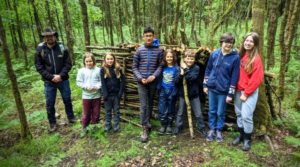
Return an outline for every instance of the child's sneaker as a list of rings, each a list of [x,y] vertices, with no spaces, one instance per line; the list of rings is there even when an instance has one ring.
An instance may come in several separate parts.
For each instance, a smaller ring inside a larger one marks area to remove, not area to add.
[[[166,130],[166,134],[171,135],[172,134],[172,130],[171,126],[167,126]]]
[[[158,132],[158,134],[163,135],[166,131],[166,127],[165,126],[161,126],[161,127]]]
[[[111,127],[109,126],[105,126],[104,131],[106,132],[110,131]]]
[[[197,127],[197,132],[200,133],[200,134],[202,138],[206,138],[207,136],[207,132],[206,134],[205,128],[199,129]]]
[[[216,141],[219,143],[223,141],[222,132],[219,130],[217,130],[216,135]]]
[[[87,134],[87,128],[82,128],[81,131],[80,137],[82,138],[86,136]]]
[[[215,135],[215,131],[211,129],[210,131],[209,129],[208,136],[207,134],[206,140],[210,142],[211,141],[213,141]]]
[[[50,124],[49,133],[52,133],[57,131],[58,127],[56,123],[52,124]]]

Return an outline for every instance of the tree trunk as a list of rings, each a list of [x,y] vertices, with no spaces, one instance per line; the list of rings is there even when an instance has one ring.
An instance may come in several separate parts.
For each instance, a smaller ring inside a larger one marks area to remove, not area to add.
[[[10,57],[10,55],[6,39],[6,34],[4,28],[4,26],[2,21],[2,17],[0,14],[0,38],[2,42],[2,44],[3,54],[5,59],[7,72],[11,82],[12,88],[13,93],[16,105],[18,112],[18,116],[20,120],[21,126],[21,138],[24,139],[31,139],[32,136],[31,135],[27,121],[25,111],[21,97],[17,82],[16,76],[13,69]]]
[[[119,3],[118,7],[119,21],[118,27],[121,38],[121,43],[124,43],[124,38],[123,31],[122,27],[123,27],[122,17],[123,13],[122,11],[123,11],[121,7],[121,2],[122,1],[118,0],[118,5]]]
[[[170,40],[171,44],[177,44],[177,40],[176,42],[177,36],[178,26],[179,22],[180,10],[181,1],[179,0],[177,0],[175,15],[175,18],[173,24],[174,27],[172,29],[172,35]]]
[[[90,39],[89,26],[88,15],[87,10],[87,6],[84,0],[79,0],[80,6],[81,7],[82,19],[84,32],[85,42],[85,46],[90,46]],[[90,50],[88,48],[84,48],[88,51]]]
[[[24,63],[26,70],[28,67],[28,63],[27,52],[28,50],[26,45],[25,44],[25,43],[21,29],[21,23],[19,17],[16,1],[17,0],[13,0],[13,6],[16,16],[16,23],[18,35],[20,44],[24,54],[24,61],[25,65]]]
[[[92,17],[92,28],[94,41],[97,45],[98,43],[98,41],[96,37],[96,28],[94,27],[96,27],[94,19]]]
[[[9,22],[10,31],[13,45],[15,58],[19,58],[19,48],[18,50],[19,45],[16,32],[16,28],[13,22]],[[6,6],[9,11],[12,11],[12,6],[11,8],[10,1],[8,0],[6,0]]]
[[[285,74],[287,70],[287,64],[289,63],[289,59],[290,55],[291,45],[294,39],[294,37],[297,27],[297,21],[299,17],[300,11],[300,2],[297,0],[291,0],[289,5],[286,6],[287,7],[289,6],[289,8],[285,8],[285,12],[288,12],[287,19],[284,23],[285,27],[286,28],[281,27],[284,32],[281,32],[281,34],[284,33],[283,40],[281,37],[279,42],[283,41],[283,44],[281,44],[281,58],[280,67],[279,84],[278,93],[282,100],[284,97],[285,78]]]
[[[139,41],[138,28],[139,27],[138,24],[138,19],[137,14],[138,16],[137,0],[132,0],[133,5],[133,9],[134,19],[133,18],[134,24],[133,30],[134,34],[134,42],[138,42]]]
[[[51,28],[55,30],[57,30],[57,29],[54,23],[54,19],[52,15],[52,13],[50,9],[49,0],[45,0],[45,6],[47,13],[47,18],[48,16],[47,22],[48,20],[47,24],[49,27],[49,24]]]
[[[265,85],[266,84],[262,83],[259,89],[259,96],[256,108],[254,115],[254,124],[257,129],[258,130],[264,134],[271,125],[271,116],[268,105],[266,96]],[[260,36],[260,46],[261,54],[263,50],[264,24],[264,16],[265,4],[265,0],[261,1],[262,0],[253,0],[252,9],[252,19],[253,31],[257,32]],[[262,60],[265,58],[261,55]]]
[[[55,9],[55,11],[57,22],[57,23],[59,30],[60,33],[59,34],[63,43],[64,43],[63,31],[62,30],[61,23],[59,18],[59,14],[57,10],[57,6]],[[54,6],[56,6],[56,2],[57,1],[53,0]]]
[[[41,37],[42,30],[43,32],[43,27],[40,21],[38,14],[37,9],[35,5],[34,0],[30,0],[31,6],[32,4],[34,18],[36,27],[37,27],[37,32],[39,36],[40,42],[44,41],[43,40],[42,35]]]
[[[75,62],[76,58],[75,58],[73,46],[74,46],[74,40],[73,36],[74,38],[72,31],[73,33],[72,29],[71,20],[69,12],[67,0],[61,0],[61,2],[63,9],[64,20],[64,24],[67,40],[67,44],[70,56],[72,60],[73,64],[75,64]]]
[[[270,8],[269,13],[268,30],[268,40],[267,57],[267,70],[274,67],[275,63],[274,58],[274,47],[276,34],[278,18],[278,1],[276,0],[269,0]]]
[[[158,21],[157,19],[158,23],[158,31],[157,29],[158,38],[161,38],[162,25],[163,17],[163,1],[161,0],[159,2],[159,7],[158,5],[159,10],[158,15]]]
[[[30,7],[28,9],[30,10],[28,12],[30,16],[30,23],[28,25],[30,28],[32,32],[32,36],[34,41],[35,47],[38,45],[36,38],[34,29],[33,25],[34,25],[33,19]]]

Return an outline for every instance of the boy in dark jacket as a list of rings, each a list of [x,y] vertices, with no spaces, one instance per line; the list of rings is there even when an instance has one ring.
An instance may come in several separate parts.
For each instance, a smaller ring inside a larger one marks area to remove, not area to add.
[[[184,58],[184,62],[181,66],[183,74],[186,80],[188,91],[188,96],[190,101],[191,107],[195,117],[196,121],[196,123],[197,131],[204,137],[206,136],[204,120],[203,121],[203,116],[201,110],[201,106],[199,98],[199,77],[198,79],[200,69],[198,65],[195,64],[195,53],[188,49],[185,53]],[[186,111],[186,103],[184,99],[184,94],[183,89],[182,80],[178,83],[180,83],[179,90],[179,107],[176,118],[176,128],[174,129],[174,133],[177,134],[182,130],[183,126],[183,112]]]

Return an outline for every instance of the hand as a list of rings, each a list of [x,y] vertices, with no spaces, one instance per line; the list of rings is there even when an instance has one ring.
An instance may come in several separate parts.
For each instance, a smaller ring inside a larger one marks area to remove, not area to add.
[[[226,103],[232,103],[232,97],[227,96],[226,99]]]
[[[243,93],[240,97],[240,100],[244,102],[248,99],[247,98]]]
[[[61,82],[62,80],[60,75],[58,75],[54,74],[54,77],[51,81],[55,83]]]
[[[156,77],[153,75],[149,76],[147,79],[147,83],[150,83],[154,81]]]
[[[181,63],[181,68],[185,69],[186,67],[187,69],[187,66],[185,62]]]
[[[203,88],[203,92],[206,94],[208,94],[208,88]]]
[[[145,84],[143,85],[147,84],[147,80],[146,79],[143,79],[141,80],[142,84]]]
[[[181,67],[180,70],[180,75],[184,75],[184,71]]]

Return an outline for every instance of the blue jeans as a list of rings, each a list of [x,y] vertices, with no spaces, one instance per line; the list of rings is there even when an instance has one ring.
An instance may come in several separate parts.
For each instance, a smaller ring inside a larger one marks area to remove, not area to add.
[[[142,126],[151,126],[150,123],[150,118],[152,114],[153,108],[153,101],[154,95],[156,91],[156,84],[157,83],[153,82],[152,83],[145,85],[138,83],[138,90],[140,101],[140,117]]]
[[[253,131],[253,115],[256,105],[258,97],[258,94],[259,90],[257,89],[247,98],[248,99],[244,102],[239,99],[243,92],[237,91],[235,95],[235,99],[234,103],[235,111],[237,118],[237,124],[239,128],[243,128],[245,133],[252,133]]]
[[[73,119],[74,117],[73,109],[71,99],[71,92],[69,82],[69,80],[65,80],[61,82],[56,84],[48,82],[44,82],[44,85],[45,91],[44,91],[46,99],[46,105],[48,120],[50,124],[56,124],[55,111],[55,102],[56,100],[57,88],[60,92],[65,106],[65,111],[67,115],[68,119]]]
[[[211,130],[215,130],[216,129],[221,131],[223,129],[225,118],[226,100],[227,95],[217,93],[213,91],[209,90],[208,93],[209,110],[208,114],[209,118],[209,127]]]
[[[174,118],[175,113],[175,109],[176,97],[175,97],[171,95],[173,89],[166,89],[162,88],[159,95],[159,98],[158,111],[159,109],[158,116],[162,126],[172,125],[171,124]]]

